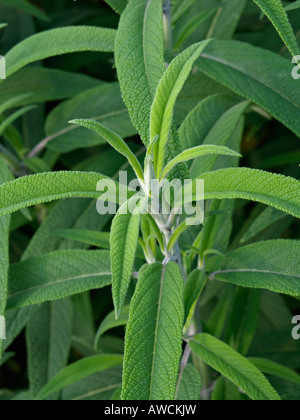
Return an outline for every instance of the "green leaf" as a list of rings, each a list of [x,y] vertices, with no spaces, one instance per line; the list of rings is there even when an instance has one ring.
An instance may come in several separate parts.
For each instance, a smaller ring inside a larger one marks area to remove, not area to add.
[[[300,107],[300,99],[298,93],[298,81],[289,76],[292,70],[290,61],[279,56],[269,51],[252,46],[248,44],[234,41],[211,41],[198,61],[198,68],[210,77],[229,88],[238,94],[251,100],[265,110],[298,135],[300,137],[300,122],[297,117]],[[274,69],[271,74],[265,72],[266,67]]]
[[[219,146],[206,144],[204,145],[198,146],[191,149],[187,149],[167,164],[163,171],[161,175],[161,179],[166,178],[168,174],[177,164],[195,159],[201,156],[212,155],[225,155],[229,156],[242,157],[240,154],[224,146]]]
[[[97,373],[83,379],[65,388],[62,392],[62,400],[69,401],[94,401],[103,400],[107,401],[111,399],[115,391],[121,388],[122,378],[122,366],[115,366],[117,367],[110,368],[102,372]]]
[[[0,26],[0,30],[4,28],[9,24],[5,23],[1,23]]]
[[[288,216],[285,214],[275,209],[271,208],[266,208],[253,222],[251,225],[244,234],[241,240],[239,241],[242,243],[246,242],[252,239],[257,235],[270,226],[276,222]]]
[[[296,217],[300,219],[300,182],[293,178],[253,169],[245,168],[230,168],[204,174],[200,177],[205,181],[205,199],[238,199],[236,198],[255,201],[271,206]],[[196,193],[188,198],[197,201],[203,199],[203,192],[199,197]],[[176,202],[175,207],[182,205]]]
[[[8,52],[5,57],[7,66],[7,78],[28,64],[54,56],[70,53],[85,51],[102,52],[113,52],[115,35],[116,31],[112,29],[84,26],[75,26],[77,27],[58,28],[36,34],[22,41]]]
[[[66,366],[68,359],[71,346],[71,342],[73,322],[73,309],[71,301],[68,298],[63,300],[46,303],[39,308],[30,321],[27,327],[27,333],[26,337],[27,343],[27,349],[28,371],[31,394],[35,397],[42,388],[60,371]]]
[[[183,308],[183,281],[178,266],[174,263],[170,263],[165,266],[156,262],[156,264],[144,266],[140,272],[137,287],[131,305],[126,337],[122,396],[123,400],[174,400],[179,365],[182,349],[182,330],[184,309]]]
[[[114,311],[108,314],[101,323],[97,332],[95,340],[95,347],[97,350],[99,346],[99,342],[103,334],[109,330],[113,328],[114,328],[127,325],[129,313],[129,306],[125,306],[122,310],[118,319],[116,320]]]
[[[191,71],[194,64],[210,41],[203,41],[203,42],[195,44],[190,47],[174,59],[163,76],[157,88],[153,103],[151,108],[150,123],[150,139],[154,139],[158,135],[159,139],[154,149],[155,151],[155,166],[156,176],[159,177],[164,167],[165,155],[165,150],[169,137],[172,124],[175,103],[178,96]]]
[[[124,304],[131,278],[136,254],[140,226],[141,214],[132,214],[128,209],[129,202],[125,202],[120,208],[112,223],[110,239],[111,257],[112,283],[113,297],[115,309],[116,319],[119,317]],[[124,215],[124,209],[126,213]]]
[[[182,401],[189,400],[199,400],[200,398],[201,389],[202,385],[202,381],[198,371],[192,364],[187,364],[184,368],[181,377],[179,378],[179,382],[177,386],[176,400]]]
[[[30,111],[36,107],[34,106],[26,106],[28,107],[24,107],[18,110],[12,114],[3,121],[0,126],[0,136],[2,136],[6,129],[17,120],[21,117],[23,116]]]
[[[207,276],[205,272],[198,270],[194,270],[189,276],[187,282],[185,286],[184,295],[185,319],[185,325],[187,322],[187,326],[189,326],[193,318],[195,311],[197,303],[206,284]]]
[[[233,36],[240,19],[246,6],[247,0],[223,0],[220,5],[220,7],[212,23],[206,38],[223,39],[231,39]]]
[[[172,0],[171,2],[171,6],[172,22],[175,23],[176,23],[183,14],[192,6],[195,1],[196,0]]]
[[[260,371],[246,359],[224,343],[217,339],[207,334],[198,334],[189,343],[192,350],[196,355],[200,357],[203,361],[229,379],[240,388],[253,400],[280,400],[280,397]]]
[[[0,217],[0,315],[2,318],[5,314],[6,304],[8,289],[8,280],[9,258],[9,234],[10,220],[10,216]],[[0,157],[0,184],[11,179],[12,176],[3,160]],[[0,360],[2,355],[2,340],[0,337]]]
[[[281,0],[253,0],[260,8],[266,16],[267,16],[274,26],[288,49],[293,57],[300,54],[299,47],[287,14],[284,8]]]
[[[104,138],[111,146],[121,154],[126,157],[128,161],[134,170],[139,180],[143,180],[144,176],[142,168],[137,158],[130,149],[123,139],[117,134],[97,121],[89,120],[77,119],[69,122],[72,124],[75,124],[89,129],[90,130],[96,132],[100,136]]]
[[[73,295],[92,289],[98,289],[111,284],[111,275],[109,253],[106,251],[94,251],[66,250],[64,251],[57,251],[37,257],[33,257],[11,266],[10,273],[8,308],[13,309],[54,300]]]
[[[99,81],[83,74],[79,74],[48,68],[38,67],[34,67],[24,68],[4,81],[0,85],[0,101],[1,107],[6,101],[13,100],[23,94],[23,100],[20,99],[19,105],[22,106],[48,101],[53,101],[68,98],[77,95],[85,90],[94,88],[99,86]]]
[[[49,396],[74,383],[93,374],[106,370],[110,368],[122,364],[123,357],[119,355],[112,355],[104,354],[101,355],[85,358],[68,366],[60,372],[43,388],[39,394],[36,399],[39,400],[45,400]]]
[[[0,186],[0,216],[8,214],[27,207],[42,203],[49,202],[63,198],[79,197],[94,198],[99,199],[100,193],[96,189],[98,181],[110,179],[99,174],[91,172],[67,172],[64,171],[60,172],[44,173],[22,177]],[[117,198],[111,195],[110,200],[114,200]]]
[[[286,11],[290,11],[295,10],[300,8],[300,0],[297,0],[292,3],[286,6],[285,9]]]
[[[158,84],[165,70],[164,59],[163,25],[162,12],[162,0],[130,0],[129,4],[121,17],[118,31],[117,32],[115,48],[115,57],[119,80],[124,101],[127,107],[133,123],[141,136],[143,142],[148,145],[150,141],[149,136],[149,122],[151,105]]]
[[[266,374],[279,377],[298,384],[299,386],[300,384],[300,375],[292,370],[286,367],[272,361],[266,359],[258,358],[249,358],[248,360],[253,364],[262,372]]]
[[[77,241],[92,246],[105,249],[110,249],[109,239],[111,235],[107,232],[101,232],[89,230],[71,229],[60,229],[53,232],[53,234],[65,239],[69,239],[73,241]]]
[[[128,3],[128,0],[105,0],[106,3],[109,4],[114,11],[119,14],[123,14],[122,13],[126,7]]]
[[[211,278],[216,278],[221,281],[232,283],[244,287],[264,289],[297,297],[300,297],[299,264],[299,257],[300,242],[295,240],[274,240],[257,243],[245,247],[239,248],[228,255],[225,264],[221,270],[211,275]]]
[[[120,89],[118,83],[103,84],[102,86],[84,91],[75,97],[58,105],[47,117],[45,127],[46,135],[45,146],[52,150],[64,153],[80,148],[95,146],[101,144],[106,143],[106,140],[93,131],[88,131],[84,128],[79,126],[69,126],[68,121],[79,118],[90,119],[97,120],[108,128],[116,132],[121,136],[125,138],[135,135],[136,131],[131,122],[126,108],[122,100]]]
[[[33,4],[25,0],[1,0],[0,4],[3,6],[13,8],[19,10],[46,22],[50,22],[50,18],[39,8]]]

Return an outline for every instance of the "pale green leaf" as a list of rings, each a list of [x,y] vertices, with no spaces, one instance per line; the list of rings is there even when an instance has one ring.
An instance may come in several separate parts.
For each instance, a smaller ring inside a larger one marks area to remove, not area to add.
[[[242,96],[250,99],[289,128],[300,137],[300,121],[298,117],[300,106],[300,98],[298,94],[298,80],[294,80],[291,75],[293,68],[290,61],[275,54],[269,51],[252,46],[248,44],[235,41],[211,41],[198,61],[198,68],[210,77]],[[273,68],[271,73],[265,71],[266,68]]]
[[[287,14],[284,8],[281,0],[253,0],[260,8],[266,16],[267,16],[274,26],[285,44],[290,52],[292,56],[299,55],[300,52],[298,44],[292,28]]]
[[[174,23],[192,6],[195,1],[196,0],[172,0],[171,2],[171,6],[172,22]]]
[[[172,400],[175,396],[176,385],[182,348],[183,304],[183,281],[178,266],[174,263],[170,263],[165,266],[158,263],[143,267],[139,274],[139,279],[131,305],[126,337],[123,381],[122,400]]]
[[[131,0],[128,6],[121,17],[119,27],[116,38],[115,55],[117,70],[123,98],[128,110],[134,125],[137,129],[144,143],[149,145],[149,122],[151,105],[158,84],[165,70],[164,61],[163,27],[162,10],[162,0]]]
[[[229,168],[203,174],[201,177],[205,183],[205,193],[200,192],[200,196],[194,190],[192,195],[186,199],[198,201],[204,198],[207,199],[242,199],[256,201],[271,206],[296,217],[300,219],[300,182],[293,178],[253,169],[245,168]],[[176,202],[175,207],[182,205]]]
[[[112,278],[112,287],[116,318],[118,318],[124,304],[131,278],[136,254],[140,226],[141,214],[132,214],[128,209],[129,202],[125,202],[120,208],[112,223],[110,239]],[[121,213],[127,209],[126,214]]]
[[[198,146],[191,149],[187,149],[167,164],[163,171],[161,175],[161,179],[166,178],[168,174],[177,164],[195,159],[201,156],[212,155],[225,155],[230,156],[241,157],[240,154],[224,146],[219,146],[207,144]]]
[[[165,151],[168,141],[172,124],[175,103],[178,96],[191,71],[194,64],[206,47],[209,41],[205,41],[194,45],[193,45],[186,50],[174,59],[164,74],[158,86],[151,109],[150,122],[150,138],[153,139],[158,135],[159,139],[154,149],[155,151],[155,169],[157,177],[159,177],[163,168],[166,154]]]
[[[144,176],[143,171],[139,162],[137,158],[122,138],[117,134],[97,121],[91,120],[77,119],[69,122],[86,128],[97,133],[98,135],[102,137],[116,150],[121,154],[126,157],[132,167],[137,175],[138,179],[143,180]]]
[[[13,309],[54,300],[73,295],[92,289],[98,289],[111,284],[111,275],[109,253],[108,251],[94,251],[67,250],[63,251],[57,251],[37,257],[33,257],[19,263],[14,264],[10,268],[10,275],[8,305],[8,309]]]
[[[10,220],[10,216],[6,216],[4,217],[0,217],[0,317],[5,315],[6,304],[8,289],[8,280],[9,258],[9,234]],[[7,167],[4,161],[0,157],[0,184],[9,180],[13,177],[12,176]],[[2,340],[0,337],[0,360],[2,353]]]
[[[45,59],[50,57],[64,54],[84,51],[103,52],[113,52],[115,35],[116,31],[112,29],[84,26],[75,26],[77,27],[58,28],[36,34],[22,41],[8,52],[5,57],[7,66],[7,77],[15,73],[23,67],[31,63]]]
[[[70,365],[57,374],[40,392],[36,399],[39,400],[43,400],[54,393],[78,381],[91,375],[108,369],[115,366],[122,364],[123,357],[119,355],[112,355],[104,354],[102,355],[94,356],[80,360]]]
[[[22,177],[0,186],[0,216],[14,212],[23,208],[64,198],[79,197],[94,198],[98,199],[101,195],[96,189],[98,182],[102,180],[108,180],[108,178],[96,173],[90,172],[67,172],[64,171],[60,172],[44,173]],[[116,201],[114,194],[109,198],[113,201]]]
[[[221,270],[211,275],[211,278],[216,278],[221,281],[232,283],[244,287],[264,289],[297,297],[300,297],[300,277],[299,273],[300,265],[299,257],[300,246],[300,242],[296,240],[275,240],[257,243],[245,247],[239,248],[228,255],[226,261]]]
[[[231,39],[235,31],[241,17],[246,6],[247,0],[223,0],[221,3],[219,8],[212,23],[207,35],[207,38],[220,39]]]
[[[260,371],[245,358],[221,341],[207,334],[198,334],[189,343],[191,350],[206,363],[226,377],[239,387],[253,400],[280,400],[280,397]]]

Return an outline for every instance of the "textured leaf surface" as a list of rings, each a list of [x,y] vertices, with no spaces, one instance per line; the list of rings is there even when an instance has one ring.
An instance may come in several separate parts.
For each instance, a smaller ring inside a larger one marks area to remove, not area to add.
[[[170,400],[174,399],[179,365],[182,349],[182,331],[184,311],[183,306],[183,282],[178,265],[169,262],[165,267],[159,263],[143,267],[139,274],[138,284],[131,305],[127,330],[124,366],[122,399],[127,400]]]
[[[17,45],[5,55],[7,66],[7,77],[8,77],[30,63],[42,60],[50,57],[64,54],[84,51],[105,52],[114,52],[114,43],[116,31],[111,29],[83,26],[58,28],[36,34],[26,39]]]
[[[159,135],[159,139],[155,148],[155,164],[156,176],[160,175],[164,165],[165,153],[165,149],[168,141],[173,119],[174,107],[177,98],[192,69],[195,62],[199,57],[209,42],[205,41],[200,43],[193,45],[186,50],[174,59],[164,74],[158,86],[151,109],[150,124],[150,138],[153,139]]]
[[[163,27],[162,12],[162,0],[131,0],[121,18],[116,38],[115,54],[118,76],[124,101],[128,109],[133,123],[138,130],[144,143],[149,144],[149,123],[151,104],[158,84],[165,70],[164,61]]]
[[[281,0],[254,0],[255,2],[267,16],[270,20],[274,26],[292,55],[293,56],[299,55],[300,52],[298,44],[292,28],[287,14],[284,8]]]
[[[177,164],[198,158],[198,157],[208,155],[225,155],[230,156],[241,157],[242,156],[238,153],[228,148],[229,147],[212,145],[207,144],[190,149],[188,149],[183,152],[167,164],[163,171],[162,176],[161,174],[161,179],[164,179],[167,175]]]
[[[10,275],[8,308],[17,308],[30,305],[59,299],[86,291],[92,289],[97,289],[111,284],[111,276],[109,254],[107,251],[93,251],[68,250],[64,251],[58,251],[40,256],[31,258],[19,263],[12,265],[10,269]]]
[[[299,274],[300,264],[299,254],[300,250],[300,241],[294,240],[276,240],[258,243],[237,249],[228,255],[225,265],[220,272],[212,275],[219,280],[236,284],[245,287],[267,289],[276,292],[298,297],[300,296],[300,278]]]
[[[119,355],[112,355],[105,354],[82,359],[70,365],[60,372],[42,389],[37,398],[39,400],[43,400],[47,398],[47,397],[69,385],[78,381],[95,373],[100,372],[122,363],[123,357]]]
[[[96,121],[90,120],[84,120],[80,119],[71,121],[71,123],[87,128],[95,132],[100,136],[104,138],[111,146],[121,154],[126,157],[128,161],[134,170],[139,179],[142,181],[144,177],[142,168],[137,158],[130,149],[123,139],[117,134],[102,124]]]
[[[11,213],[23,208],[64,198],[76,197],[99,198],[100,193],[96,191],[97,184],[100,180],[108,178],[96,173],[72,172],[61,172],[44,173],[22,177],[0,186],[0,215]]]
[[[300,124],[298,116],[300,107],[300,101],[298,93],[298,81],[290,77],[292,70],[291,62],[271,52],[244,43],[233,41],[211,41],[198,61],[198,65],[199,69],[212,78],[242,96],[250,99],[261,107],[293,131],[300,137]],[[271,74],[265,71],[266,67],[274,69]]]
[[[200,177],[205,181],[205,199],[229,199],[238,198],[260,202],[276,208],[294,216],[300,219],[300,182],[293,178],[253,169],[245,168],[230,168],[204,174]],[[203,194],[201,194],[199,199],[203,198]],[[195,200],[198,195],[194,195]]]
[[[123,12],[126,7],[128,3],[128,0],[105,0],[111,7],[114,11],[120,14]]]
[[[121,214],[127,208],[128,202],[122,205],[114,219],[112,224],[110,237],[112,280],[112,285],[114,304],[117,318],[120,314],[125,300],[132,274],[138,241],[141,216],[140,214],[133,214],[126,212],[129,214]]]
[[[9,257],[9,236],[10,216],[6,216],[4,217],[0,217],[0,316],[5,316],[6,303],[8,288],[8,279]],[[0,159],[0,184],[7,181],[11,179],[12,177],[6,165],[2,159]],[[0,338],[0,360],[1,358],[2,341]]]
[[[192,350],[197,355],[206,363],[229,379],[239,387],[253,400],[280,400],[280,397],[260,371],[246,359],[224,343],[213,337],[207,334],[198,334],[189,343]]]

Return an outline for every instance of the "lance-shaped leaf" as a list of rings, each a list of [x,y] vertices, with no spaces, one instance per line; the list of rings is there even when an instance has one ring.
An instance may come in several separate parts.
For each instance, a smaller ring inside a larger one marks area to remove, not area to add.
[[[214,337],[207,334],[198,334],[189,343],[192,350],[196,355],[200,357],[203,361],[229,379],[240,388],[253,400],[280,400],[279,396],[261,372],[252,364],[249,361],[227,345]]]
[[[128,0],[105,0],[106,3],[109,4],[114,11],[119,14],[123,14],[122,13],[126,7],[128,3]]]
[[[95,132],[100,136],[104,138],[113,148],[128,159],[128,161],[134,170],[139,180],[143,180],[144,178],[143,171],[139,162],[137,158],[122,138],[111,130],[100,123],[96,121],[92,120],[88,120],[76,119],[77,120],[70,121],[70,123],[85,127]]]
[[[299,55],[300,52],[296,37],[294,33],[287,14],[286,10],[285,10],[281,0],[253,0],[260,8],[273,24],[292,56]]]
[[[174,24],[191,6],[192,6],[195,1],[196,0],[171,0],[171,8],[172,20]]]
[[[269,360],[260,358],[249,358],[248,360],[253,364],[261,371],[265,374],[269,374],[270,375],[279,377],[286,380],[291,381],[299,385],[300,385],[300,375],[291,369]]]
[[[286,6],[285,9],[286,11],[290,11],[295,10],[300,8],[300,0],[297,0],[292,3]]]
[[[298,92],[298,81],[289,76],[293,69],[290,61],[264,49],[254,47],[248,44],[234,41],[219,41],[213,40],[207,47],[199,60],[197,64],[200,70],[210,77],[242,96],[250,99],[277,119],[299,136],[300,136],[300,121],[298,117],[300,106],[300,100]],[[265,71],[266,68],[273,68],[271,73]]]
[[[8,279],[9,257],[9,236],[10,216],[6,216],[4,217],[0,217],[0,316],[4,318],[5,312],[8,287]],[[0,183],[10,180],[12,176],[7,167],[4,161],[0,158]],[[0,338],[0,360],[2,353],[2,338]],[[2,324],[0,328],[5,326],[2,318]]]
[[[108,314],[101,323],[97,332],[94,345],[95,349],[98,349],[99,345],[99,344],[104,333],[105,333],[109,330],[114,328],[127,325],[129,313],[129,306],[125,306],[122,310],[118,319],[116,320],[115,316],[115,312],[113,311]]]
[[[177,387],[176,396],[176,400],[199,400],[200,398],[201,389],[202,385],[202,381],[199,373],[195,366],[191,364],[187,364],[184,368],[179,376]]]
[[[115,52],[116,65],[123,98],[128,110],[134,125],[137,129],[144,143],[149,145],[149,122],[151,105],[158,84],[165,70],[164,59],[163,25],[162,12],[162,0],[131,0],[128,6],[122,15],[116,37]]]
[[[111,284],[111,275],[109,251],[94,251],[66,250],[64,251],[59,251],[31,258],[15,264],[10,267],[8,308],[13,309],[63,298],[69,296],[75,295],[91,289],[98,289]]]
[[[256,201],[276,208],[294,216],[300,219],[300,182],[293,178],[253,169],[245,168],[229,168],[203,174],[200,178],[204,180],[205,186],[205,194],[201,190],[197,194],[194,187],[197,181],[193,181],[193,194],[186,194],[186,202],[191,201],[197,201],[205,199],[242,199]],[[175,207],[180,207],[182,204],[176,201]]]
[[[211,277],[223,281],[236,284],[244,287],[266,289],[279,293],[300,297],[300,277],[299,273],[300,265],[299,255],[300,249],[300,241],[292,240],[276,240],[258,243],[237,249],[228,255],[225,264],[220,271],[212,274]]]
[[[220,146],[212,145],[206,144],[208,145],[203,145],[186,150],[179,155],[167,164],[163,171],[161,175],[161,179],[166,178],[170,171],[178,164],[182,162],[186,162],[197,158],[201,156],[212,155],[225,155],[230,156],[241,157],[240,154],[224,146]]]
[[[52,302],[47,302],[40,307],[34,315],[28,324],[26,337],[27,343],[27,349],[28,371],[31,394],[35,397],[42,388],[61,370],[66,366],[70,352],[73,324],[73,306],[70,298],[65,299]],[[55,396],[55,400],[59,396]]]
[[[30,15],[47,22],[50,22],[50,18],[39,8],[33,4],[25,0],[2,0],[1,2],[1,6],[9,7],[14,8],[21,11],[29,14]]]
[[[112,180],[100,174],[89,172],[67,172],[63,171],[61,172],[43,173],[35,175],[25,176],[4,184],[0,186],[0,216],[14,212],[23,208],[64,198],[78,197],[95,198],[99,198],[100,194],[97,190],[97,186],[100,181],[109,181],[112,187],[115,184],[116,188],[108,197],[111,202],[116,202],[118,199],[118,185]]]
[[[144,266],[140,272],[137,287],[131,305],[126,337],[122,398],[126,400],[174,400],[180,359],[182,351],[182,332],[184,312],[183,303],[183,281],[178,266],[174,263],[169,263],[165,266],[158,263]]]
[[[112,223],[110,239],[112,280],[112,287],[116,318],[118,318],[124,304],[130,281],[132,274],[137,247],[141,216],[139,212],[135,214],[130,211],[129,208],[130,200],[121,206]],[[131,199],[136,202],[136,198]]]
[[[58,28],[36,34],[28,38],[21,42],[9,51],[5,57],[7,66],[7,77],[15,73],[23,67],[31,63],[45,59],[50,57],[64,54],[84,51],[105,52],[114,52],[114,43],[116,31],[112,29],[83,26],[76,27]]]
[[[155,168],[157,177],[159,177],[162,171],[164,164],[166,147],[169,137],[172,124],[175,103],[177,98],[181,91],[183,86],[189,75],[195,62],[199,57],[207,45],[209,41],[203,41],[203,42],[195,44],[190,47],[174,59],[166,71],[158,86],[151,109],[150,122],[150,138],[153,139],[157,136],[160,138],[154,148],[155,162]]]
[[[78,381],[91,375],[121,364],[123,359],[122,355],[103,354],[99,355],[85,358],[68,366],[56,375],[41,391],[38,395],[36,399],[39,400],[43,400],[54,393]]]

